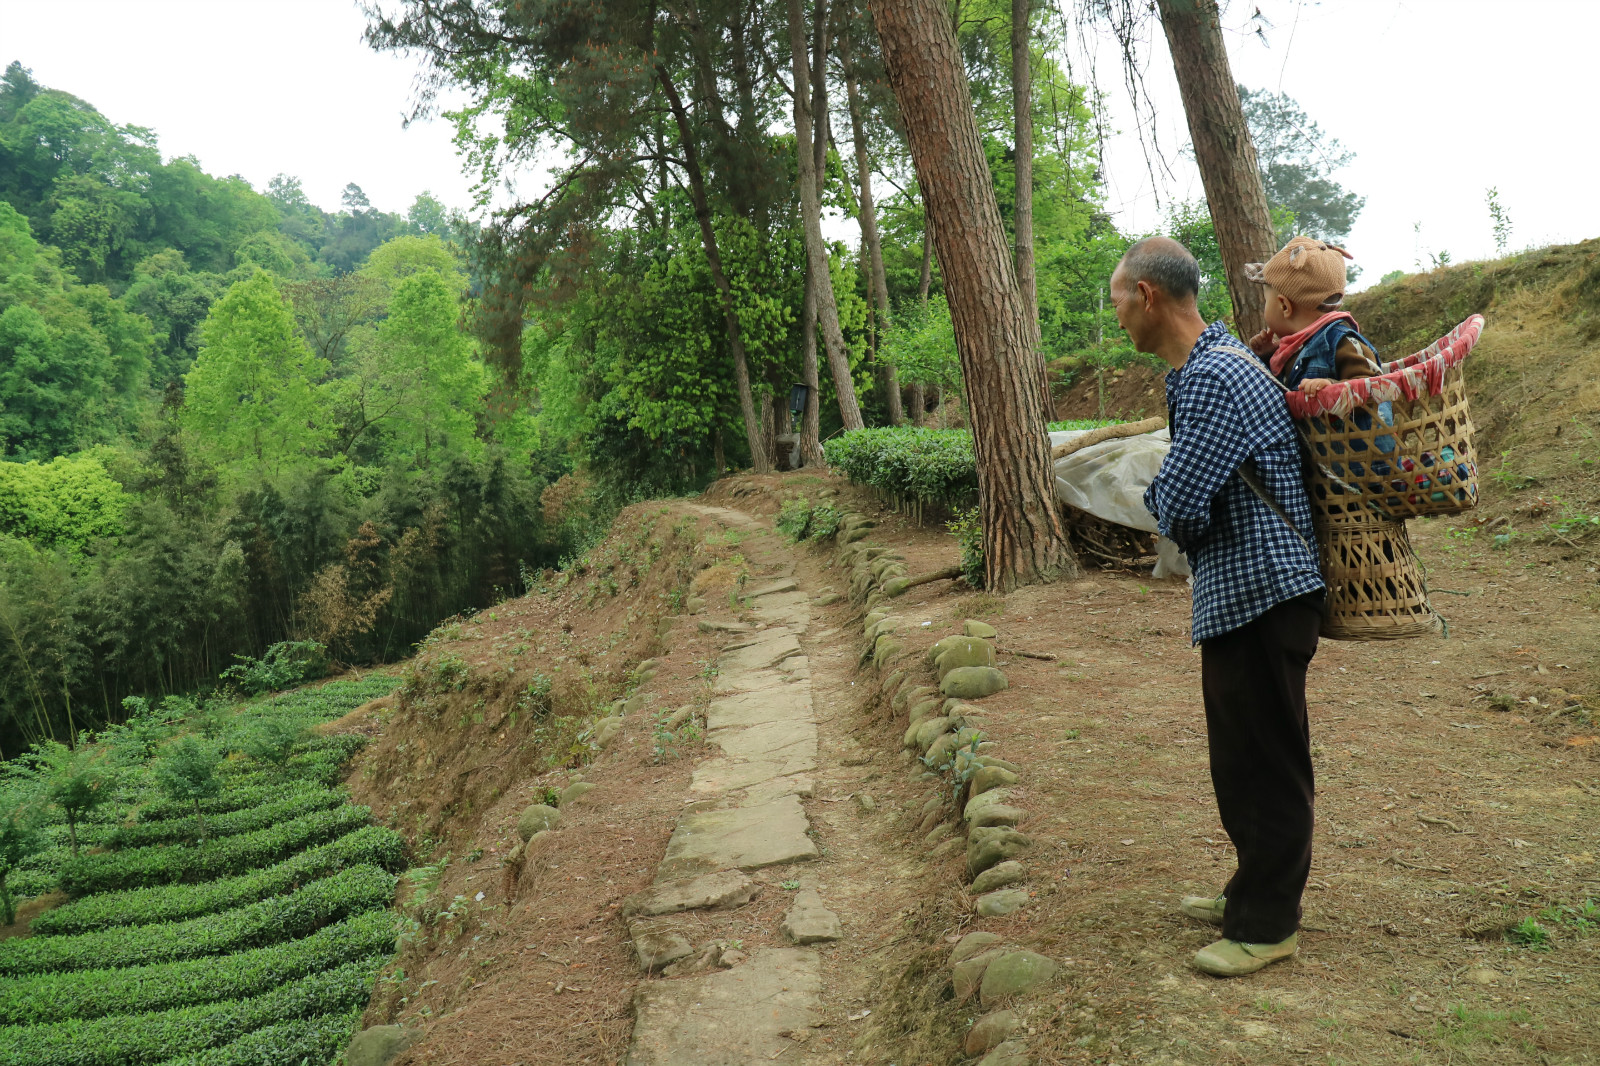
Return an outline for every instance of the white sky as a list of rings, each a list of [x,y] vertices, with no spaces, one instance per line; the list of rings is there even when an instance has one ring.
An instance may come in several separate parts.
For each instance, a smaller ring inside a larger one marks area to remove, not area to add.
[[[1348,243],[1369,284],[1391,269],[1410,269],[1420,253],[1413,223],[1422,222],[1420,255],[1446,248],[1456,261],[1494,254],[1484,189],[1496,185],[1514,226],[1514,249],[1600,235],[1600,199],[1591,192],[1600,154],[1586,102],[1593,96],[1594,42],[1600,38],[1600,0],[1521,0],[1232,0],[1224,18],[1235,78],[1247,86],[1280,89],[1296,98],[1315,121],[1357,155],[1338,180],[1368,200]],[[423,188],[453,207],[468,207],[470,182],[461,172],[446,123],[434,121],[401,128],[418,64],[408,57],[374,53],[360,41],[364,18],[351,0],[0,0],[0,65],[19,58],[42,83],[86,98],[116,122],[154,127],[164,155],[193,154],[214,174],[239,173],[260,189],[278,171],[299,175],[311,200],[334,211],[343,185],[354,180],[380,209],[403,211]],[[1149,51],[1148,84],[1156,106],[1156,127],[1173,173],[1159,176],[1160,202],[1201,197],[1199,175],[1178,150],[1188,137],[1164,41],[1158,33]],[[1162,219],[1137,141],[1126,131],[1107,144],[1111,207],[1124,229],[1155,229]],[[1114,127],[1130,132],[1135,124],[1114,58],[1102,49],[1099,80],[1110,96]],[[1256,6],[1274,24],[1265,46],[1246,31]],[[854,240],[854,226],[839,227],[838,236]]]

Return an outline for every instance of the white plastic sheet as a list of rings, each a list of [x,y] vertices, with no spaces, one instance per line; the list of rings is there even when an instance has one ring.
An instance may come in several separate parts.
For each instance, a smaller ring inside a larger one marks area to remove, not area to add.
[[[1080,450],[1054,462],[1056,498],[1104,520],[1147,532],[1157,532],[1156,520],[1144,507],[1143,497],[1171,446],[1169,431],[1164,429],[1151,433],[1105,441]],[[1165,538],[1158,538],[1157,549],[1158,560],[1153,577],[1188,576],[1191,571],[1178,547]],[[1071,441],[1090,431],[1067,431],[1050,433],[1051,447]]]

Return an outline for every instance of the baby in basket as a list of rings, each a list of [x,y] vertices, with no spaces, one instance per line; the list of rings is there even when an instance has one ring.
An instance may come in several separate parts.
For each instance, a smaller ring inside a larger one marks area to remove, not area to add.
[[[1285,388],[1313,395],[1338,380],[1375,376],[1383,372],[1374,345],[1359,332],[1353,315],[1340,309],[1346,286],[1345,260],[1353,258],[1341,248],[1306,236],[1296,236],[1265,264],[1246,264],[1246,277],[1266,286],[1265,328],[1249,340],[1250,348],[1264,359]],[[1394,438],[1384,434],[1373,441],[1382,453],[1395,450]],[[1391,404],[1380,404],[1378,419],[1392,426]],[[1366,430],[1365,413],[1358,413],[1355,421]]]
[[[1296,236],[1265,264],[1246,264],[1246,277],[1266,286],[1265,328],[1249,340],[1251,349],[1264,359],[1285,387],[1313,395],[1336,380],[1373,376],[1381,372],[1374,345],[1359,333],[1353,315],[1339,309],[1346,287],[1345,260],[1351,258],[1343,249],[1309,237]]]

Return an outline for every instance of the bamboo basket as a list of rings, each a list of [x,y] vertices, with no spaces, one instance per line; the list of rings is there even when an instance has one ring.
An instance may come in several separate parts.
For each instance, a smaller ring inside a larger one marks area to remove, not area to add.
[[[1309,397],[1299,392],[1287,393],[1289,407],[1308,452],[1307,490],[1319,529],[1350,521],[1365,529],[1369,515],[1394,520],[1427,515],[1459,513],[1476,506],[1478,499],[1476,452],[1461,363],[1481,335],[1484,319],[1475,314],[1425,350],[1385,365],[1380,376],[1338,382]]]
[[[1420,636],[1438,629],[1441,621],[1430,605],[1421,565],[1409,541],[1404,522],[1387,519],[1380,515],[1360,512],[1331,521],[1319,515],[1315,526],[1327,596],[1321,635],[1332,640],[1386,640]]]

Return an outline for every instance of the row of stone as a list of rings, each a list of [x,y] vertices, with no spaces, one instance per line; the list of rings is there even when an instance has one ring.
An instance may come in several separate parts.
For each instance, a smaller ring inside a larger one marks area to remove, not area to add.
[[[1009,803],[1021,778],[1021,767],[1000,757],[987,734],[982,709],[970,703],[1006,689],[1008,681],[996,665],[995,627],[968,619],[961,634],[940,639],[924,654],[923,665],[932,669],[936,684],[928,684],[913,664],[906,664],[906,620],[883,608],[898,593],[906,571],[901,555],[855,538],[840,554],[840,562],[851,571],[851,598],[866,607],[863,655],[883,677],[881,691],[897,721],[905,721],[904,756],[921,762],[912,772],[926,781],[945,779],[961,813],[959,828],[965,831],[966,866],[978,916],[993,917],[1014,913],[1028,902],[1027,870],[1020,858],[1031,845],[1030,837],[1014,828],[1025,812]],[[1029,1062],[1020,1014],[1002,1005],[1052,980],[1058,966],[1047,957],[1003,944],[994,932],[971,932],[950,954],[951,980],[958,1002],[976,997],[987,1012],[970,1029],[963,1048],[967,1055],[984,1055],[979,1066],[1025,1066]],[[923,804],[917,828],[935,858],[961,846],[956,826],[948,820],[945,798],[937,791]]]

